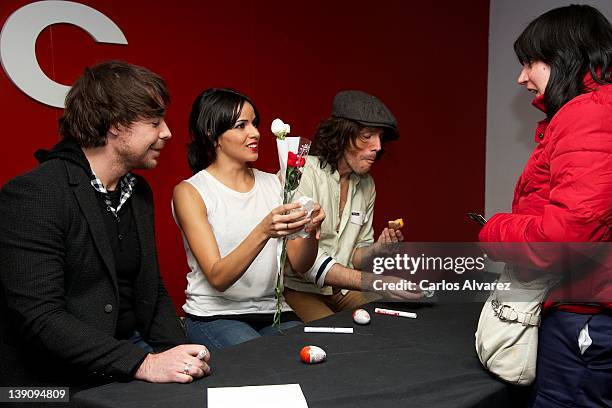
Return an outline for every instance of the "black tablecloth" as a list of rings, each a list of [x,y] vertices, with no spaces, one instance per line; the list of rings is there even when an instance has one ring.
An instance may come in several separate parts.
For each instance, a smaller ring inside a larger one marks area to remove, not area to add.
[[[503,383],[493,378],[481,368],[474,350],[474,334],[481,307],[479,303],[445,304],[403,306],[388,303],[385,307],[418,312],[418,319],[412,319],[374,314],[375,304],[365,306],[373,318],[367,327],[354,324],[349,310],[315,322],[311,326],[332,326],[355,327],[355,334],[303,333],[303,327],[291,329],[283,334],[265,337],[214,353],[211,360],[212,376],[188,384],[154,384],[141,382],[115,383],[80,392],[74,397],[78,406],[87,408],[100,407],[207,407],[207,388],[216,387],[299,383],[309,407],[429,407],[491,407],[518,406],[512,401],[513,391]],[[327,362],[315,365],[306,365],[299,361],[299,350],[306,345],[318,345],[327,352]]]

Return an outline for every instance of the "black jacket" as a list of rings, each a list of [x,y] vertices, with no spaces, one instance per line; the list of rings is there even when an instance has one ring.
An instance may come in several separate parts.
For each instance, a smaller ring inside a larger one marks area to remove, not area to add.
[[[32,171],[9,181],[0,192],[0,330],[2,336],[0,364],[0,384],[57,384],[66,385],[104,382],[131,378],[146,354],[144,350],[128,341],[114,339],[119,309],[119,297],[113,255],[95,191],[90,183],[90,166],[81,149],[74,142],[62,141],[48,154],[36,152],[41,164]],[[154,236],[153,197],[149,186],[141,176],[129,201],[135,218],[141,250],[141,267],[134,285],[134,307],[137,329],[154,349],[162,350],[185,342],[184,333],[159,273]]]

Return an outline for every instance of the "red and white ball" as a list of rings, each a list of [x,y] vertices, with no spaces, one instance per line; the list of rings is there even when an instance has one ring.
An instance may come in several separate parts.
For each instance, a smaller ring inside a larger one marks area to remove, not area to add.
[[[353,312],[353,318],[354,322],[361,325],[365,325],[369,324],[371,319],[369,314],[366,310],[362,309],[358,309]]]
[[[300,357],[301,361],[307,364],[314,364],[319,363],[325,361],[326,357],[326,352],[321,348],[317,346],[304,346],[300,351]]]

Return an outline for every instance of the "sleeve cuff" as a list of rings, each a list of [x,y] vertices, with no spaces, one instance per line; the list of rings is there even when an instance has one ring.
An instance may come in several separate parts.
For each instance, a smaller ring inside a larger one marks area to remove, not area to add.
[[[335,263],[338,263],[330,256],[325,255],[318,258],[313,266],[307,273],[305,279],[313,283],[321,289],[325,284],[325,278],[328,272]]]
[[[358,248],[366,247],[370,246],[374,244],[374,240],[370,241],[361,242],[355,245],[355,249]]]

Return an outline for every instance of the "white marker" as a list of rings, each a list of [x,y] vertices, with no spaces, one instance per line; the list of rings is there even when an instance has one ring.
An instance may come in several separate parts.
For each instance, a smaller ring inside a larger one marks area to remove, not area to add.
[[[417,314],[416,313],[400,311],[393,310],[389,309],[379,308],[375,308],[375,313],[389,315],[404,317],[409,318],[417,318]]]
[[[304,327],[304,332],[307,333],[341,333],[352,334],[353,332],[353,328],[343,327]]]

